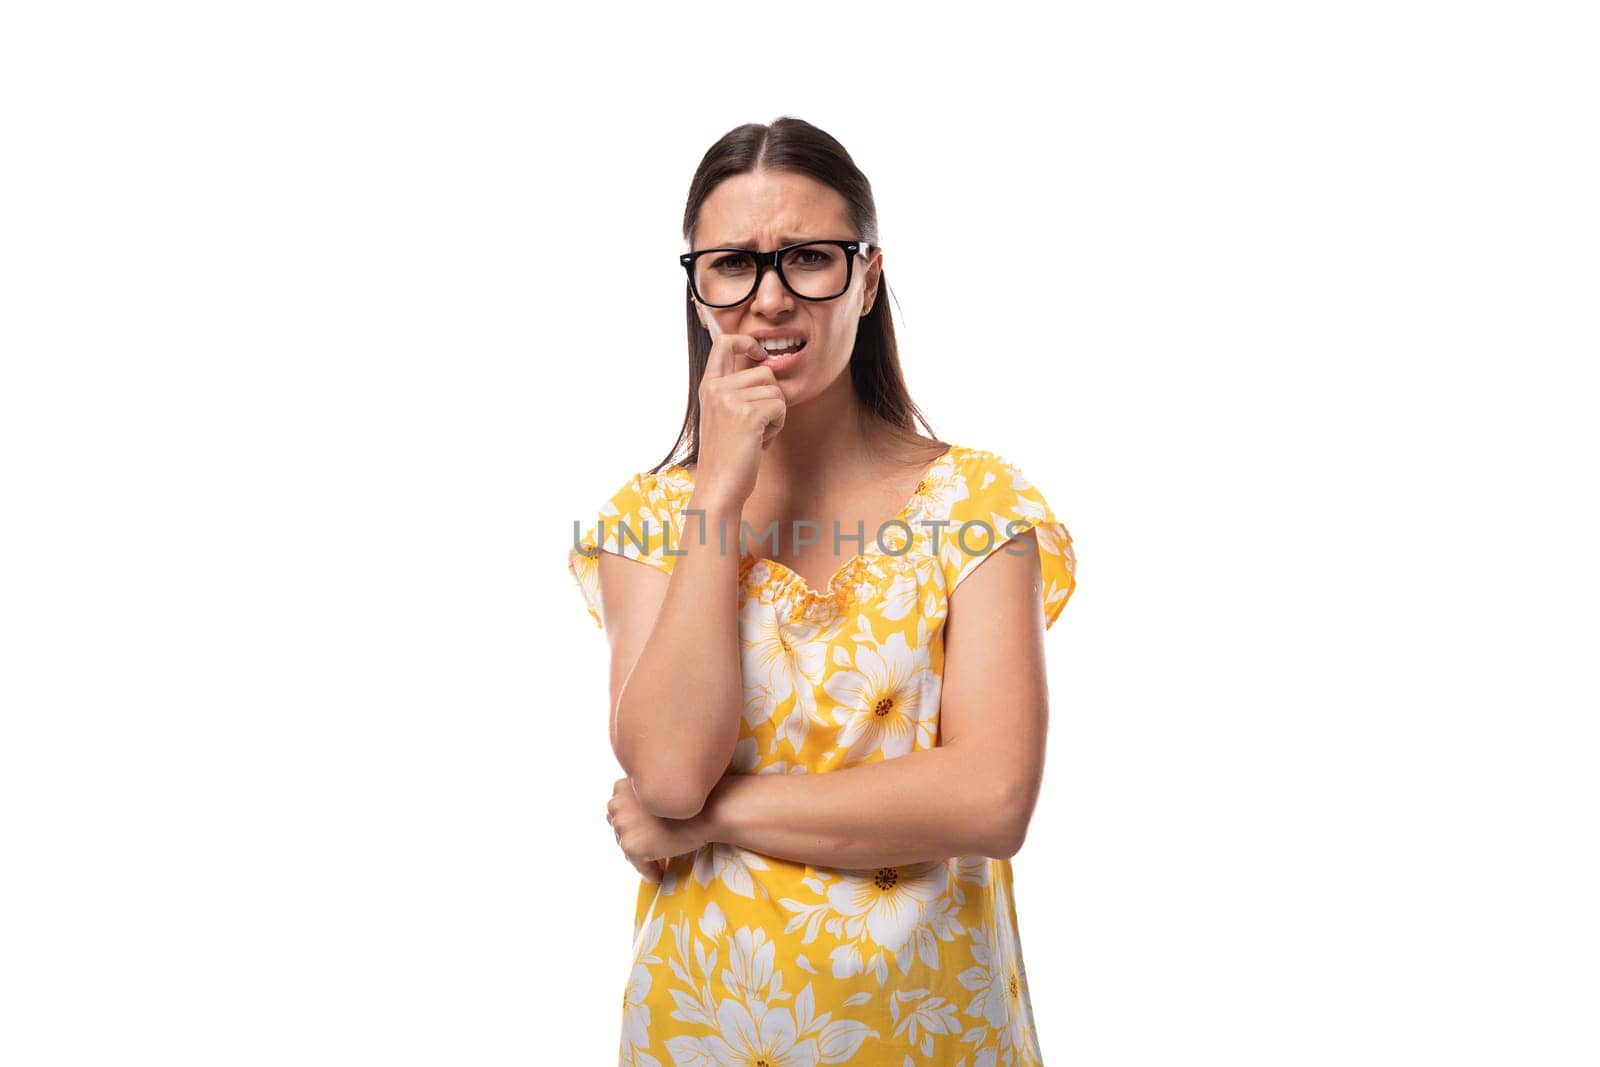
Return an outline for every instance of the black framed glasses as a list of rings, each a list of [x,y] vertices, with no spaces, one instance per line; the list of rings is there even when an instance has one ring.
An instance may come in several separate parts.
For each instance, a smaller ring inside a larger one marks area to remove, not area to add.
[[[745,303],[758,289],[763,272],[774,269],[785,287],[798,298],[813,301],[833,300],[846,293],[852,278],[856,255],[866,256],[872,244],[857,240],[813,240],[793,244],[768,252],[726,247],[697,250],[679,256],[688,276],[692,294],[706,307],[723,308]]]

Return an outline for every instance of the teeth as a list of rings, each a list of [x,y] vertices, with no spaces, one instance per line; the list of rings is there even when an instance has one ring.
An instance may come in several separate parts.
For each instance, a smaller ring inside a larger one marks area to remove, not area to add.
[[[769,352],[786,351],[800,347],[803,343],[802,338],[782,338],[784,339],[762,340],[760,343],[765,350]]]

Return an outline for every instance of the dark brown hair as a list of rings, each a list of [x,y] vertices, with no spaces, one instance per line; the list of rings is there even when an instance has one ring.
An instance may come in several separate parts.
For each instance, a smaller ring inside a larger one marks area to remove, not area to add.
[[[877,247],[879,238],[877,215],[870,184],[843,146],[828,133],[798,118],[782,116],[770,124],[749,123],[728,131],[705,153],[691,181],[683,219],[683,237],[690,242],[705,199],[726,178],[763,169],[798,173],[833,188],[844,198],[855,236]],[[940,445],[923,415],[911,399],[901,371],[895,334],[889,311],[887,274],[880,274],[880,291],[867,315],[861,318],[849,367],[855,392],[868,414],[913,437],[918,421]],[[687,408],[678,438],[666,458],[650,471],[655,474],[675,462],[691,466],[698,458],[700,413],[698,391],[708,360],[713,340],[699,320],[686,277],[685,286],[688,344],[688,383]]]

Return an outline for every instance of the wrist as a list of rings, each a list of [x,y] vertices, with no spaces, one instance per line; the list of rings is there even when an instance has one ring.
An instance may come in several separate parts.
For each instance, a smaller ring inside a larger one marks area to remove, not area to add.
[[[734,814],[739,792],[746,784],[740,780],[751,777],[727,772],[708,794],[706,802],[697,817],[701,820],[700,835],[706,843],[733,843]]]
[[[732,499],[712,493],[702,494],[698,490],[689,497],[685,507],[681,536],[685,547],[695,543],[715,546],[719,552],[734,554],[739,551],[742,514],[742,505]]]
[[[708,522],[723,520],[738,521],[742,516],[744,500],[734,494],[711,486],[697,486],[691,491],[685,507],[703,512]]]

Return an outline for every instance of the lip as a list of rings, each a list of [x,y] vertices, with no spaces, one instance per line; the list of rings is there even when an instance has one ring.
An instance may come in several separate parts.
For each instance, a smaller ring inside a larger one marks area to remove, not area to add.
[[[759,365],[769,366],[775,373],[786,371],[808,355],[809,347],[809,340],[796,349],[779,355],[767,355]]]
[[[766,339],[798,336],[803,340],[800,348],[778,355],[766,355],[761,364],[772,368],[776,372],[785,370],[792,366],[807,354],[809,349],[809,335],[803,330],[791,328],[765,328],[748,331],[748,335],[759,341]]]

